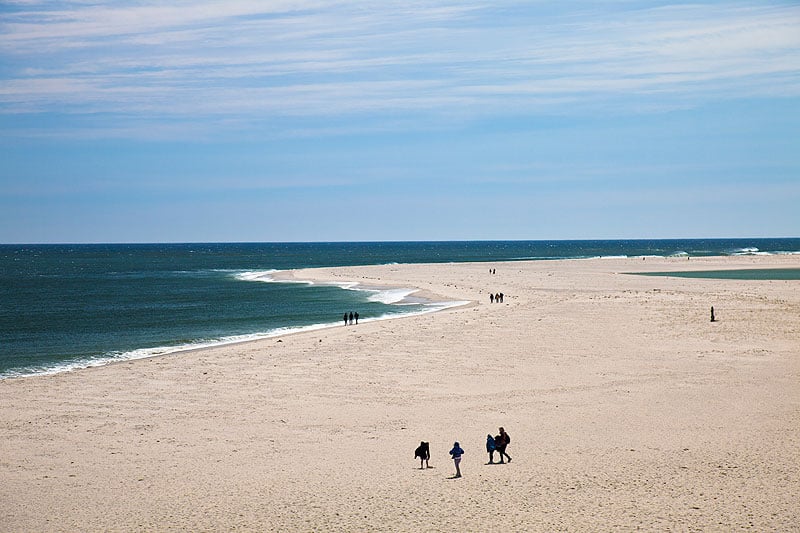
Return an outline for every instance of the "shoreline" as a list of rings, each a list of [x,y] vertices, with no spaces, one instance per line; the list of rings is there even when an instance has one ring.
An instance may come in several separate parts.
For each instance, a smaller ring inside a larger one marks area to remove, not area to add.
[[[173,346],[158,346],[151,348],[140,348],[114,355],[102,356],[95,359],[81,359],[60,364],[53,367],[24,373],[20,372],[0,376],[0,381],[50,376],[70,372],[76,372],[110,365],[123,364],[129,362],[241,344],[255,343],[285,336],[307,333],[340,326],[339,320],[326,323],[322,323],[291,327],[281,327],[268,331],[224,337],[219,339]],[[413,288],[394,286],[360,286],[359,282],[339,283],[307,279],[298,279],[292,274],[297,270],[274,270],[261,272],[260,276],[267,275],[273,282],[320,284],[340,287],[344,290],[354,290],[368,292],[380,292],[393,289],[406,290],[410,293],[397,301],[387,303],[387,305],[397,305],[414,304],[426,306],[426,309],[361,318],[362,323],[395,319],[433,313],[453,308],[471,305],[473,302],[456,302],[439,299],[438,295]]]
[[[0,531],[121,530],[550,530],[669,529],[692,530],[793,530],[800,521],[795,503],[800,496],[800,364],[797,337],[800,327],[800,282],[719,280],[619,275],[634,270],[671,269],[800,265],[795,258],[644,259],[387,265],[300,270],[296,276],[390,286],[414,286],[448,298],[474,301],[474,305],[418,316],[372,322],[151,358],[32,379],[0,380],[0,425],[6,437],[1,444]],[[512,435],[509,465],[487,466],[482,442],[501,425]],[[446,452],[456,439],[465,450],[462,479],[450,480],[453,466]],[[421,440],[431,442],[431,470],[421,470],[412,453]],[[488,292],[505,292],[504,304],[489,304]],[[709,305],[717,310],[717,323],[708,322]]]
[[[417,263],[400,264],[340,266],[336,267],[318,267],[283,270],[264,270],[259,275],[267,275],[272,282],[330,285],[339,287],[344,290],[381,291],[394,289],[410,291],[407,296],[388,305],[401,305],[405,303],[415,303],[433,307],[428,310],[362,319],[362,322],[389,320],[438,312],[448,309],[476,305],[476,300],[454,300],[430,290],[405,286],[401,283],[369,285],[355,280],[337,281],[331,278],[342,277],[341,271],[348,269],[392,268],[404,265],[417,265]],[[255,343],[283,336],[309,333],[342,325],[337,320],[327,323],[281,328],[269,331],[225,337],[220,339],[176,346],[159,346],[151,348],[139,348],[114,356],[102,357],[96,360],[79,360],[43,370],[13,375],[0,376],[0,381],[49,376],[136,361],[233,345]],[[747,270],[760,268],[752,264],[763,262],[778,262],[782,265],[788,263],[800,269],[800,260],[795,260],[800,253],[788,253],[747,253],[728,255],[695,257],[693,262],[685,255],[653,256],[607,256],[484,262],[442,263],[457,265],[463,264],[474,265],[490,264],[511,266],[522,263],[545,263],[567,264],[571,262],[628,262],[633,260],[652,261],[667,261],[670,266],[677,261],[692,267],[673,272],[714,270],[707,267],[707,262],[720,262],[729,264],[723,270]],[[645,272],[631,271],[622,273],[632,275],[657,275],[669,277],[667,272]],[[703,268],[694,268],[699,262]],[[303,277],[297,277],[302,271]],[[361,275],[362,279],[371,279]]]

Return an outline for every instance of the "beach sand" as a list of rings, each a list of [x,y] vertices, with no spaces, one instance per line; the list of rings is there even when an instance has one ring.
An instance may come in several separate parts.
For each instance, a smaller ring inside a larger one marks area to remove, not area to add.
[[[800,531],[800,281],[745,281],[636,276],[624,272],[734,268],[800,267],[800,256],[718,258],[646,258],[352,267],[296,271],[286,275],[321,281],[357,281],[369,286],[418,287],[424,295],[473,303],[432,314],[327,329],[59,374],[0,381],[0,531],[234,531],[592,531],[629,530],[732,531]],[[483,442],[503,425],[511,436],[509,465],[488,465]],[[448,451],[455,440],[464,448],[463,477],[456,480]],[[431,469],[421,470],[412,453],[422,439],[431,443]],[[503,304],[489,304],[489,291],[505,293]],[[712,304],[718,321],[709,322]]]

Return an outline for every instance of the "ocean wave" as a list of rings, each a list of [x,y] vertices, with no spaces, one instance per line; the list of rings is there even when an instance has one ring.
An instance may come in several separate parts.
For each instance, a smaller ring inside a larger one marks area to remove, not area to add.
[[[729,255],[739,256],[744,255],[772,255],[768,252],[762,252],[756,247],[742,247],[744,248],[739,248],[728,251]]]
[[[788,255],[800,255],[800,251],[793,251],[789,250],[785,251],[778,250],[774,251],[763,251],[755,247],[747,247],[727,251],[728,255],[737,256],[745,256],[749,255],[756,256]]]

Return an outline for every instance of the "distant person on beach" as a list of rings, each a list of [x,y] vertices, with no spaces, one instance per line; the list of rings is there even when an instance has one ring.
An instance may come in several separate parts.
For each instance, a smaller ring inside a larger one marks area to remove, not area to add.
[[[354,316],[353,312],[351,311],[349,314],[349,324],[351,325],[353,324]]]
[[[420,469],[426,468],[431,468],[428,463],[430,456],[429,443],[422,441],[415,451],[415,458],[420,458]]]
[[[461,456],[466,452],[460,447],[459,442],[455,442],[452,449],[449,452],[452,457],[456,469],[455,478],[460,478],[461,476],[460,468]]]
[[[494,294],[490,294],[490,303],[494,303]]]
[[[358,324],[359,314],[360,313],[356,312],[354,314],[355,322],[356,326]]]
[[[494,464],[493,457],[496,450],[496,444],[494,439],[491,434],[488,434],[486,441],[486,449],[489,456],[489,464]]]
[[[500,463],[504,465],[504,456],[508,461],[510,463],[512,459],[506,452],[506,448],[511,441],[510,437],[505,431],[503,427],[499,427],[499,435],[496,436],[495,439],[496,446],[500,456]]]
[[[348,324],[348,315],[345,311],[344,316],[344,325],[347,326]]]
[[[499,294],[500,298],[500,303],[503,303],[504,299],[504,294],[502,293]]]
[[[499,303],[500,301],[500,295],[498,292],[495,296],[495,303]]]

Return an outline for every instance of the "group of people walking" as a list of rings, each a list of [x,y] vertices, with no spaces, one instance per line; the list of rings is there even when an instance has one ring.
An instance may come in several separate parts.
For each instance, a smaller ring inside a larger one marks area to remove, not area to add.
[[[490,293],[490,303],[503,303],[504,296],[503,293],[493,293],[495,294]],[[492,268],[489,269],[489,274],[493,275],[496,274],[496,269]]]
[[[494,436],[488,433],[486,443],[486,449],[489,456],[489,462],[486,464],[505,464],[506,460],[509,464],[512,459],[506,452],[506,448],[511,441],[510,437],[503,427],[500,427],[498,435]],[[415,458],[420,458],[420,469],[429,468],[430,452],[429,442],[422,441],[415,451]],[[460,464],[461,459],[465,452],[461,447],[459,442],[456,441],[449,453],[454,462],[455,470],[454,478],[461,478]],[[499,463],[494,463],[494,456],[495,452],[499,452]]]
[[[359,315],[358,312],[352,312],[352,311],[348,313],[346,311],[343,316],[344,324],[346,327],[349,323],[349,325],[358,324]]]
[[[491,434],[487,434],[486,445],[486,449],[489,456],[489,464],[494,464],[494,453],[498,451],[499,457],[499,463],[504,464],[505,462],[504,457],[510,463],[512,459],[506,452],[506,448],[511,441],[510,436],[505,431],[503,427],[499,427],[499,434],[493,437]]]

